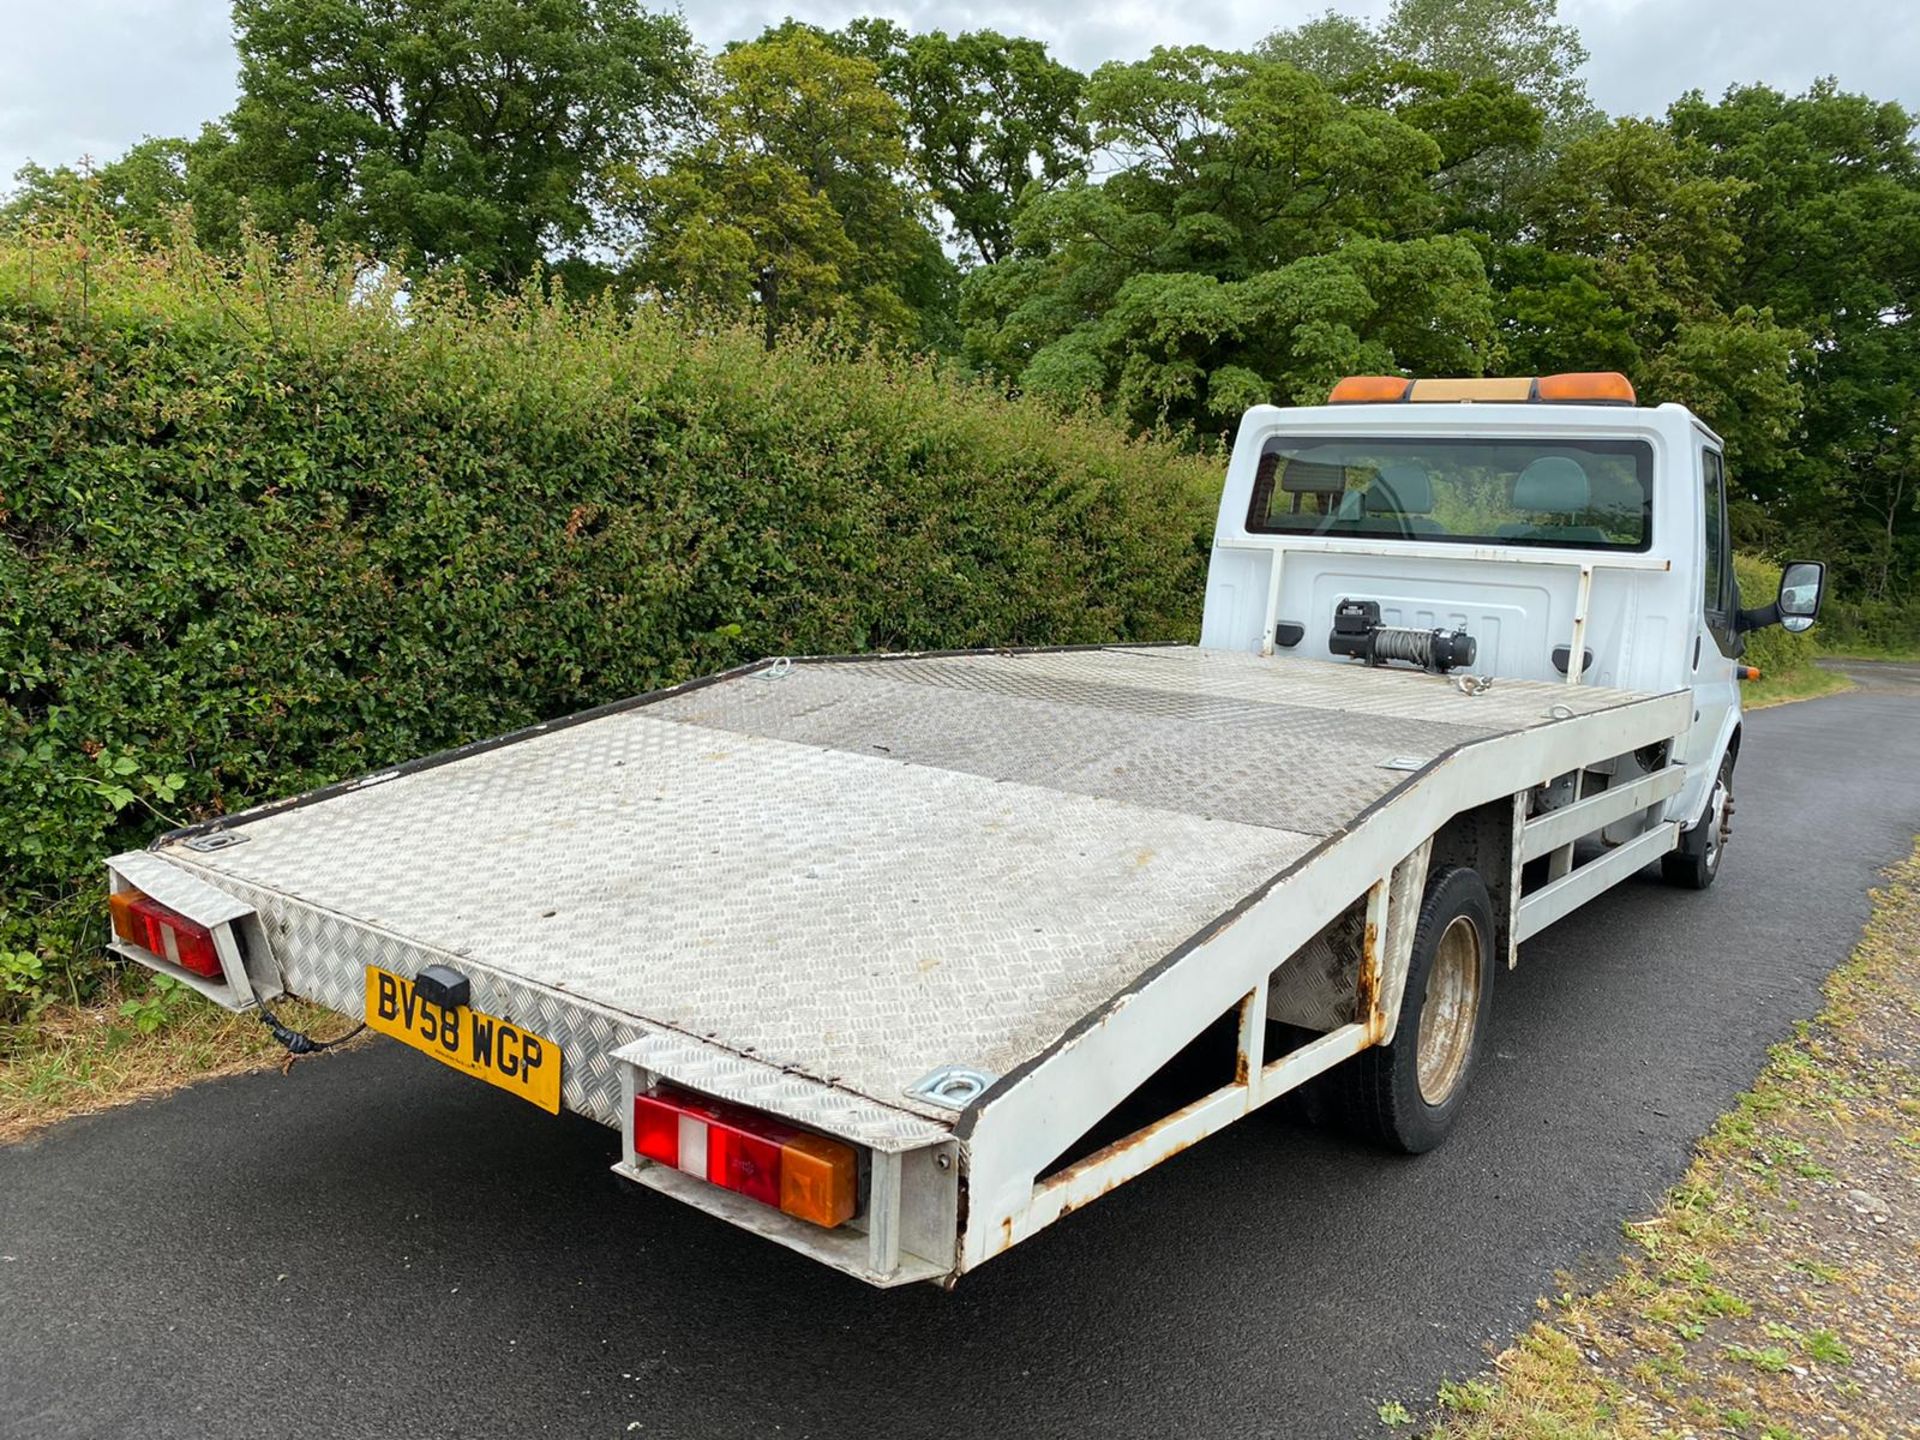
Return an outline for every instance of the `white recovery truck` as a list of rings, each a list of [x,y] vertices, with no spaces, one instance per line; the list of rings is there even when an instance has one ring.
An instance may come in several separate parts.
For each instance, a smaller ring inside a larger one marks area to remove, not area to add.
[[[1314,1077],[1357,1131],[1409,1152],[1436,1144],[1463,1101],[1494,978],[1524,940],[1648,865],[1695,889],[1713,881],[1730,827],[1743,629],[1813,623],[1824,575],[1818,563],[1789,564],[1775,604],[1741,612],[1731,570],[1721,441],[1683,407],[1639,408],[1619,375],[1476,381],[1355,377],[1320,407],[1252,409],[1239,428],[1218,512],[1200,644],[799,659],[756,664],[185,829],[109,861],[115,951],[268,1021],[277,996],[305,996],[553,1112],[566,1107],[621,1131],[620,1174],[877,1285],[955,1280],[1048,1224]]]

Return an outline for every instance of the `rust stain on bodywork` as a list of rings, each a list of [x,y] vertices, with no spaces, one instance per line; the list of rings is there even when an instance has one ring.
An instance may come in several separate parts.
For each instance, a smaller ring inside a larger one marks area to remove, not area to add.
[[[1051,1184],[1067,1185],[1083,1174],[1121,1158],[1155,1138],[1168,1122],[1163,1121],[1113,1143],[1059,1174]],[[1059,1213],[1063,1217],[1101,1197],[1138,1176],[1123,1170],[1107,1177],[1098,1190],[1083,1197],[1064,1196]],[[1173,1158],[1206,1137],[1204,1133],[1184,1140],[1161,1153],[1151,1164],[1157,1165]]]
[[[1159,1120],[1114,1141],[1048,1178],[1043,1189],[1070,1192],[1074,1183],[1087,1175],[1108,1167],[1136,1150],[1147,1149],[1169,1128],[1192,1113],[1218,1101],[1225,1092],[1217,1091],[1193,1101]],[[1064,1192],[1059,1215],[1064,1216],[1143,1173],[1120,1168],[1106,1177],[1099,1190],[1077,1199]],[[1149,1162],[1149,1168],[1179,1155],[1213,1132],[1205,1129],[1170,1146]]]
[[[1365,924],[1361,957],[1356,988],[1356,1020],[1366,1026],[1370,1040],[1377,1041],[1383,1037],[1385,1029],[1385,1016],[1380,1004],[1381,968],[1379,926],[1370,920]]]
[[[1234,1084],[1244,1088],[1250,1084],[1252,1059],[1248,1047],[1248,1036],[1264,1023],[1265,1016],[1253,1013],[1256,1004],[1264,1004],[1265,992],[1263,988],[1254,992],[1241,1001],[1239,1008],[1240,1020],[1240,1039],[1236,1045]]]

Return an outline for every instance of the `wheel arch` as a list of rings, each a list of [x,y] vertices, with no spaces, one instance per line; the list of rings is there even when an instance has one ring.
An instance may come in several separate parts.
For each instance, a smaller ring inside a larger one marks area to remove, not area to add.
[[[1729,713],[1711,750],[1702,763],[1697,765],[1690,759],[1685,762],[1689,772],[1687,783],[1671,800],[1665,818],[1679,822],[1684,830],[1697,824],[1710,802],[1714,779],[1718,776],[1723,759],[1730,755],[1737,760],[1743,733],[1743,714],[1736,706]]]
[[[1430,863],[1432,870],[1454,865],[1476,870],[1488,892],[1494,921],[1494,954],[1504,956],[1507,969],[1515,964],[1514,921],[1520,890],[1516,866],[1516,805],[1514,799],[1503,797],[1459,812],[1446,821],[1434,835]]]

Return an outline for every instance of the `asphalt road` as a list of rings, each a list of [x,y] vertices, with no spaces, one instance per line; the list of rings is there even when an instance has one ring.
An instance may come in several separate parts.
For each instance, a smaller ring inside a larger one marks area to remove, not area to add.
[[[1821,667],[1847,674],[1857,685],[1874,690],[1892,690],[1920,696],[1920,663],[1859,660],[1842,657],[1829,657],[1816,661]]]
[[[1458,1131],[1440,1151],[1416,1161],[1373,1154],[1283,1118],[1263,1114],[1208,1142],[969,1276],[956,1291],[877,1292],[610,1176],[615,1139],[592,1123],[553,1119],[391,1043],[267,1074],[204,1084],[169,1099],[67,1124],[0,1154],[0,1436],[690,1436],[1379,1435],[1377,1400],[1428,1396],[1443,1377],[1470,1371],[1526,1324],[1557,1271],[1602,1274],[1620,1248],[1619,1221],[1645,1210],[1681,1173],[1691,1142],[1757,1072],[1766,1047],[1816,1008],[1819,979],[1854,944],[1877,869],[1904,854],[1920,822],[1920,687],[1899,683],[1753,715],[1740,767],[1738,832],[1717,888],[1686,895],[1643,875],[1531,944],[1497,995],[1490,1054]]]

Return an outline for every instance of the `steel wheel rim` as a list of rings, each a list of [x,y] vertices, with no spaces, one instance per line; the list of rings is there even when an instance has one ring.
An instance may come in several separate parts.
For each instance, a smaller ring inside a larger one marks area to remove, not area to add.
[[[1724,778],[1716,780],[1710,799],[1707,826],[1705,857],[1707,867],[1710,871],[1716,869],[1723,851],[1728,791]]]
[[[1443,1105],[1456,1090],[1471,1055],[1478,1012],[1482,974],[1480,933],[1470,917],[1461,914],[1453,919],[1442,934],[1429,975],[1421,1012],[1417,1054],[1418,1085],[1424,1102],[1433,1106]]]

